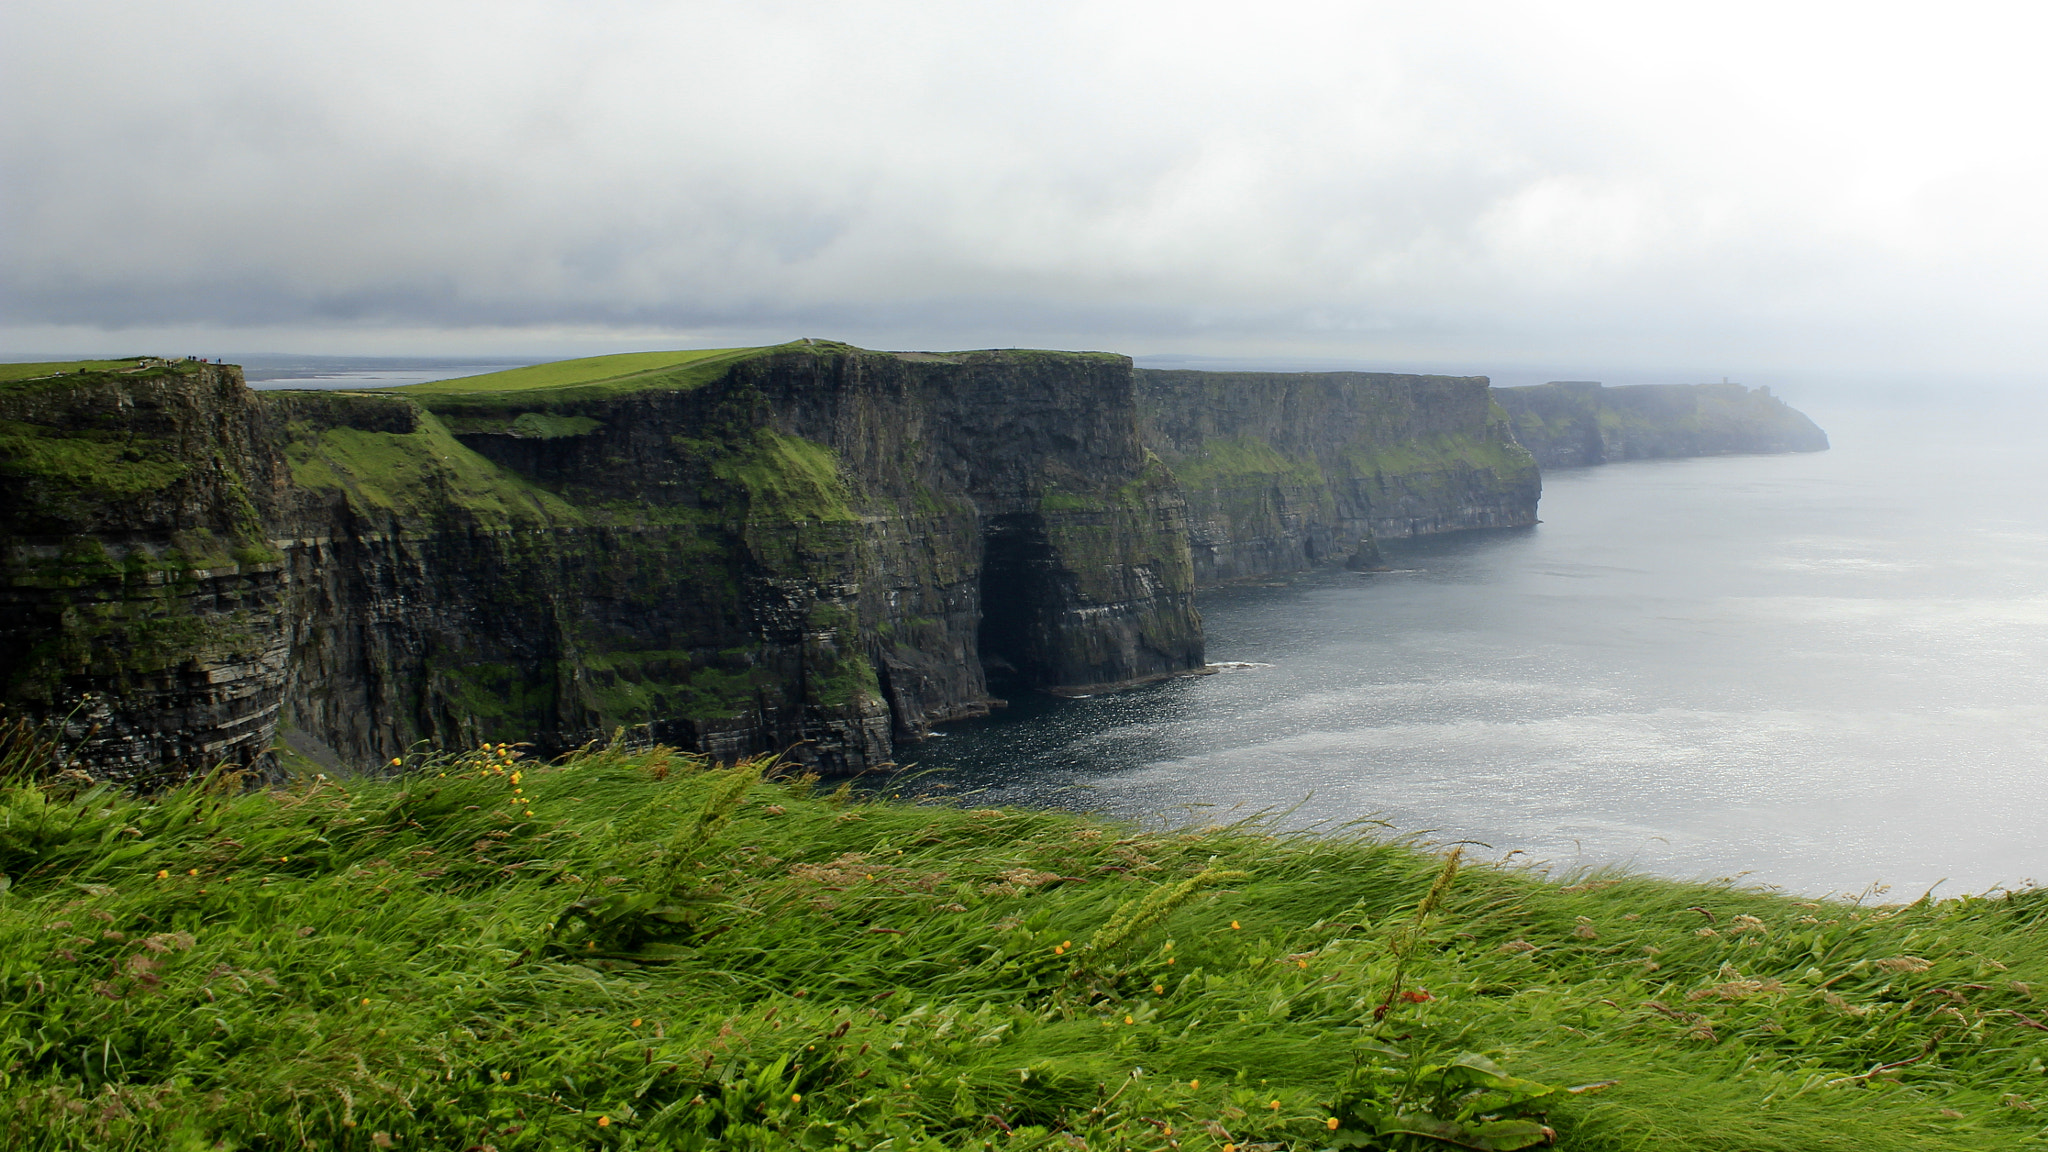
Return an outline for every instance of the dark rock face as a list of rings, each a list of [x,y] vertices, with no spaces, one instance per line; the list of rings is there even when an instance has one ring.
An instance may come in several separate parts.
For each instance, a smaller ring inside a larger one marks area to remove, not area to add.
[[[4,583],[0,583],[0,665],[8,706],[27,714],[65,716],[83,762],[97,774],[130,779],[259,759],[277,722],[289,653],[285,627],[288,595],[285,557],[268,544],[259,501],[280,478],[281,468],[252,469],[263,422],[234,370],[189,364],[130,375],[85,375],[0,388],[0,544],[5,547]]]
[[[1186,491],[1191,552],[1198,585],[1206,585],[1289,573],[1340,560],[1362,567],[1377,564],[1376,539],[1535,524],[1540,482],[1535,461],[1514,441],[1503,413],[1490,402],[1487,379],[1364,373],[1219,373],[1140,369],[1137,373],[1144,437]]]
[[[1582,466],[1629,459],[1826,450],[1828,437],[1809,418],[1770,395],[1768,388],[1750,389],[1740,384],[1640,385],[1608,388],[1596,382],[1560,381],[1537,386],[1494,389],[1494,397],[1512,419],[1515,436],[1544,467]]]
[[[521,739],[557,751],[627,726],[642,737],[726,755],[785,748],[823,772],[854,772],[888,761],[894,741],[989,706],[987,663],[1021,687],[1084,691],[1199,670],[1204,662],[1180,489],[1140,443],[1128,359],[1052,353],[886,354],[807,344],[743,359],[713,380],[632,390],[433,395],[250,393],[234,369],[190,364],[148,373],[73,377],[0,386],[1,700],[18,713],[69,718],[82,763],[97,774],[148,784],[227,763],[262,767],[277,741],[335,767],[370,768],[415,747]]]

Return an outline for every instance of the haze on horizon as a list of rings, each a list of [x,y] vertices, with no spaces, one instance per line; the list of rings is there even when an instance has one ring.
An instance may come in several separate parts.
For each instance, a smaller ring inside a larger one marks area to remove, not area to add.
[[[824,4],[805,0],[356,0],[335,2],[12,0],[0,50],[0,353],[247,350],[420,355],[566,355],[828,336],[874,347],[1042,346],[1405,362],[1634,364],[1711,374],[1818,369],[2033,374],[2048,352],[2048,227],[2038,203],[2048,144],[2034,121],[2048,101],[2040,9],[2011,4],[1729,4],[1689,9],[1628,4],[1062,2]]]

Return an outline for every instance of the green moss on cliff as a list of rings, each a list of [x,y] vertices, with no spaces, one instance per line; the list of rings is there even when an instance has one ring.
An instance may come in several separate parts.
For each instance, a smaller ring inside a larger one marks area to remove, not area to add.
[[[534,412],[520,413],[511,423],[512,435],[537,439],[563,439],[586,435],[602,427],[600,422],[592,418],[581,416],[559,416]]]
[[[828,602],[819,602],[812,605],[807,618],[807,631],[810,635],[806,648],[806,692],[810,702],[829,708],[845,708],[881,699],[879,679],[871,661],[857,647],[862,630],[857,612],[850,607]]]
[[[1407,476],[1467,469],[1491,471],[1502,477],[1535,468],[1533,461],[1526,451],[1506,437],[1477,437],[1440,434],[1372,448],[1356,448],[1346,454],[1347,461],[1359,475],[1368,477]]]
[[[706,446],[705,454],[714,457],[713,474],[746,493],[749,520],[851,522],[859,519],[835,452],[822,444],[759,427],[749,437],[732,444]]]
[[[609,724],[634,724],[677,716],[698,721],[725,720],[743,716],[757,708],[764,692],[773,692],[777,678],[752,665],[750,651],[738,649],[722,652],[709,663],[704,653],[685,650],[610,651],[582,657],[585,673],[579,685],[586,704]]]
[[[111,430],[63,430],[18,421],[0,420],[0,475],[47,481],[73,494],[105,498],[125,498],[161,490],[187,475],[191,465],[154,441]]]
[[[1205,439],[1198,450],[1174,461],[1171,467],[1174,475],[1185,488],[1200,490],[1229,488],[1248,478],[1258,478],[1261,482],[1319,486],[1327,483],[1324,473],[1315,460],[1295,458],[1281,453],[1266,441],[1255,437],[1241,436]]]
[[[293,424],[285,453],[294,481],[302,487],[341,491],[359,512],[432,520],[451,514],[467,516],[486,528],[523,524],[571,525],[584,523],[584,515],[570,503],[482,457],[459,442],[436,417],[422,413],[416,430],[409,433],[379,432],[343,427],[317,429],[302,423]]]

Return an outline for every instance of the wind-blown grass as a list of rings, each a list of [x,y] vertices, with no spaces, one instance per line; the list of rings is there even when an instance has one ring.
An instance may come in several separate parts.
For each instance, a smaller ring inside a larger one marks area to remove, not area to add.
[[[391,781],[310,780],[283,791],[248,792],[216,780],[144,799],[17,776],[0,788],[0,1096],[0,1144],[18,1149],[183,1148],[1316,1148],[1364,1137],[1329,1120],[1355,1068],[1483,1053],[1517,1076],[1553,1085],[1618,1080],[1600,1093],[1556,1094],[1544,1120],[1571,1149],[1989,1149],[2048,1143],[2048,893],[2026,892],[1878,909],[1612,874],[1558,884],[1516,869],[1445,860],[1411,844],[1360,837],[1276,836],[1256,825],[1155,833],[1068,814],[869,802],[660,750],[599,752],[547,767],[489,751],[413,764]]]

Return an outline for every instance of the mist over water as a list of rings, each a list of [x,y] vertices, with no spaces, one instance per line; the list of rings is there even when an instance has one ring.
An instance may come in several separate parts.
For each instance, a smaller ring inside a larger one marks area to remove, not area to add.
[[[1891,884],[1890,898],[1910,899],[1940,880],[1947,895],[2048,876],[2048,530],[2036,409],[1929,406],[1872,410],[1808,408],[1837,444],[1824,454],[1636,462],[1546,473],[1540,527],[1402,543],[1388,550],[1392,573],[1312,573],[1287,586],[1226,589],[1202,597],[1211,661],[1264,665],[1073,702],[1034,697],[898,754],[934,771],[897,790],[974,795],[974,802],[1060,805],[1174,823],[1278,807],[1290,826],[1333,825],[1369,816],[1440,841],[1475,840],[1567,868],[1615,863],[1674,877],[1726,877],[1816,894]]]

